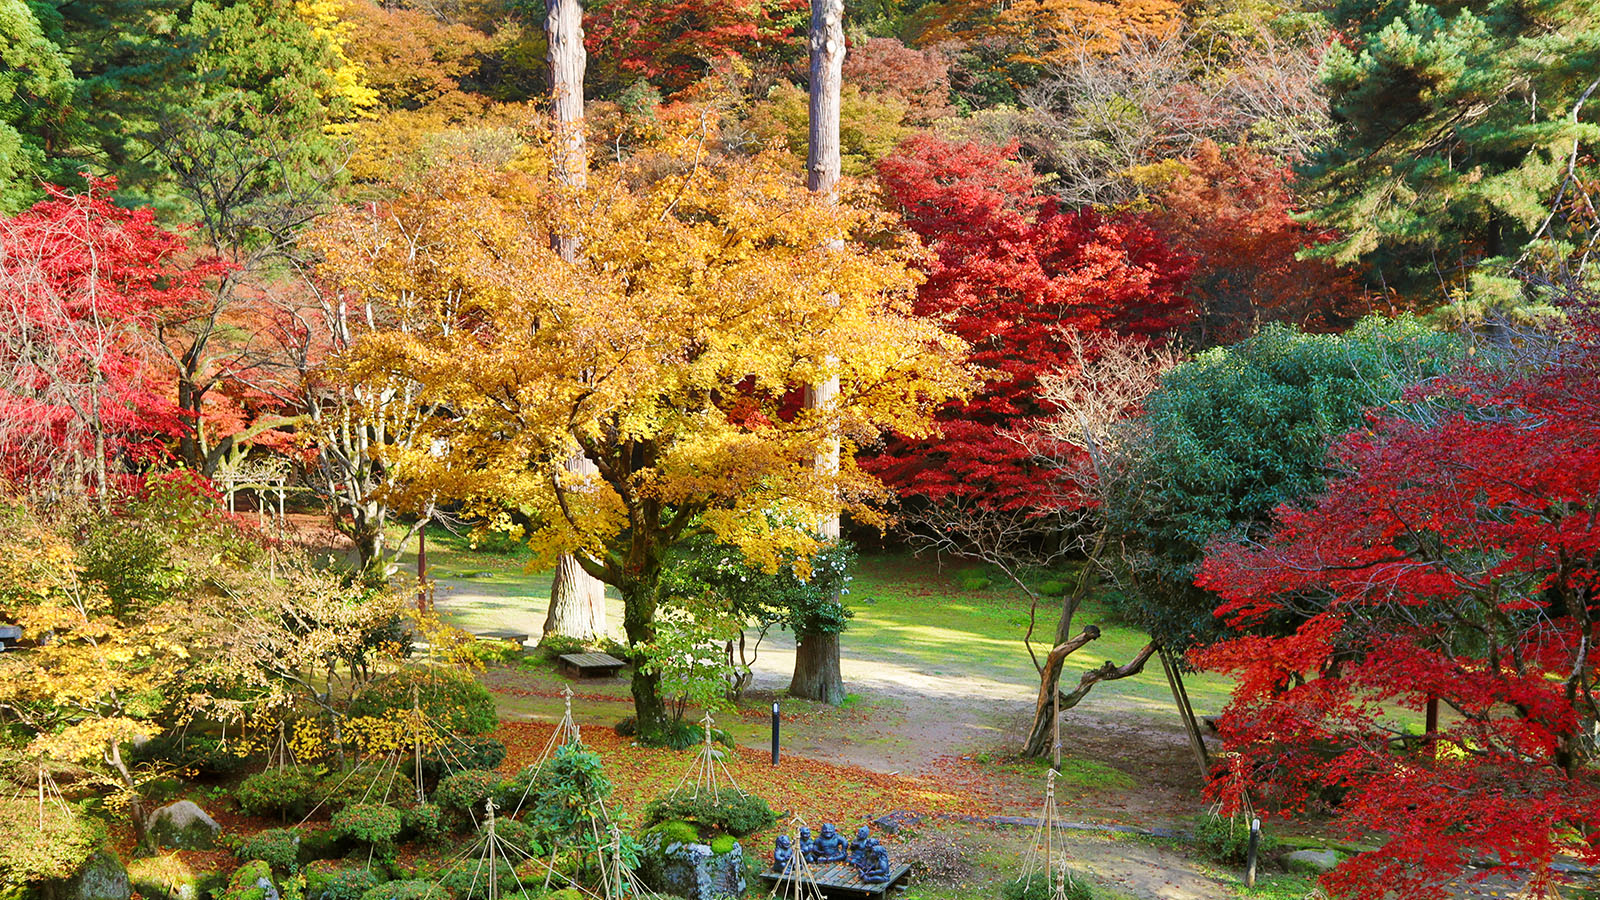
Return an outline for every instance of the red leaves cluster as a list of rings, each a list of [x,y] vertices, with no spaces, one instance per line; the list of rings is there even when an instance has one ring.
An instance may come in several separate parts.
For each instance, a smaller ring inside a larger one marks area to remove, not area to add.
[[[1600,793],[1583,724],[1597,718],[1595,645],[1600,639],[1600,369],[1592,355],[1510,384],[1472,373],[1421,399],[1411,417],[1382,416],[1335,447],[1334,461],[1346,472],[1312,508],[1281,510],[1275,530],[1262,544],[1226,543],[1212,548],[1197,582],[1226,600],[1217,613],[1237,624],[1300,622],[1284,637],[1242,637],[1196,654],[1198,665],[1234,673],[1240,681],[1221,726],[1232,756],[1224,793],[1250,791],[1292,815],[1332,798],[1339,822],[1354,835],[1381,831],[1388,839],[1379,850],[1356,857],[1327,878],[1329,886],[1355,897],[1432,897],[1472,859],[1486,858],[1545,878],[1557,853],[1600,862]],[[1443,709],[1436,732],[1407,736],[1395,717],[1424,710],[1432,699]]]
[[[1330,237],[1296,221],[1291,172],[1284,164],[1244,143],[1225,152],[1207,140],[1184,163],[1187,171],[1173,180],[1159,197],[1158,227],[1178,246],[1196,258],[1188,289],[1197,304],[1197,342],[1204,346],[1237,342],[1270,321],[1290,322],[1307,331],[1320,332],[1346,328],[1368,310],[1352,274],[1323,261],[1297,259],[1299,252]]]
[[[714,63],[733,57],[748,57],[784,44],[797,45],[804,23],[805,0],[599,0],[584,10],[585,47],[604,74],[624,84],[644,78],[666,93],[676,92],[700,79]]]
[[[994,373],[969,402],[949,406],[937,416],[944,436],[928,442],[894,441],[868,466],[904,495],[919,495],[935,501],[970,500],[992,508],[1026,508],[1037,503],[1041,474],[1034,469],[1029,451],[1008,435],[1048,412],[1038,402],[1040,376],[1075,364],[1068,338],[1075,332],[1113,332],[1156,338],[1190,318],[1190,306],[1181,293],[1191,264],[1186,256],[1170,247],[1143,217],[1063,210],[1040,190],[1039,179],[1011,147],[951,143],[920,135],[878,165],[887,197],[928,247],[927,277],[918,294],[918,313],[947,319],[949,329],[972,344],[972,361]]]
[[[127,210],[112,203],[115,180],[90,178],[87,192],[75,194],[50,186],[47,199],[26,212],[0,221],[0,381],[0,454],[6,461],[4,476],[25,483],[51,477],[67,456],[89,469],[110,456],[141,458],[162,452],[160,440],[178,433],[183,424],[167,383],[150,360],[152,327],[159,316],[198,301],[205,281],[223,271],[219,261],[179,262],[188,247],[184,237],[156,226],[152,209]]]

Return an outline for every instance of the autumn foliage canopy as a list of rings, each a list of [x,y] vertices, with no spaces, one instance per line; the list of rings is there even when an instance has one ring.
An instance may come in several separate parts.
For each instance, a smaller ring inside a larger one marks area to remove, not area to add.
[[[1591,355],[1512,381],[1475,371],[1416,396],[1411,414],[1379,416],[1335,446],[1333,464],[1344,473],[1312,507],[1281,509],[1274,531],[1260,544],[1222,542],[1213,547],[1198,581],[1225,599],[1217,614],[1239,627],[1268,625],[1275,636],[1240,637],[1195,654],[1200,666],[1234,674],[1240,681],[1222,724],[1230,762],[1217,790],[1235,802],[1247,792],[1291,817],[1332,802],[1337,821],[1352,835],[1384,834],[1380,849],[1356,856],[1327,878],[1342,895],[1431,897],[1470,860],[1493,853],[1501,870],[1528,868],[1541,882],[1558,853],[1600,862],[1600,790],[1592,771],[1594,747],[1584,725],[1597,719],[1595,642],[1600,638],[1600,509],[1600,408],[1594,392],[1596,359]],[[1415,728],[1432,699],[1441,710],[1433,732]]]
[[[1182,291],[1190,260],[1172,249],[1142,217],[1063,209],[1044,192],[1030,167],[1017,159],[1016,148],[917,137],[879,165],[879,173],[889,200],[927,247],[926,279],[919,289],[916,312],[938,320],[971,345],[971,361],[989,372],[987,382],[969,402],[947,405],[938,416],[942,436],[922,443],[895,439],[871,464],[873,470],[902,493],[937,500],[971,500],[997,508],[1025,507],[1037,501],[1039,475],[1026,448],[1007,433],[1046,413],[1040,406],[1040,376],[1071,366],[1073,333],[1113,332],[1157,339],[1191,315]]]

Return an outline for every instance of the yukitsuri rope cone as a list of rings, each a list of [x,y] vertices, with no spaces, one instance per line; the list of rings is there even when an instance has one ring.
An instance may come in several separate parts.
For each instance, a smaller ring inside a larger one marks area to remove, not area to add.
[[[563,688],[564,700],[564,713],[554,732],[532,764],[533,771],[523,792],[512,812],[513,816],[520,812],[532,788],[546,763],[564,746],[575,745],[580,748],[584,747],[579,727],[574,722],[572,712],[572,699],[574,695],[569,684]]]
[[[681,794],[687,786],[691,797],[698,797],[704,789],[714,801],[720,799],[719,791],[731,790],[744,797],[746,793],[736,782],[723,761],[724,753],[714,746],[713,731],[714,719],[708,710],[700,722],[704,733],[702,747],[688,770],[671,793],[675,795]]]
[[[57,784],[49,772],[42,754],[38,762],[33,785],[20,784],[11,799],[12,803],[20,808],[25,807],[30,799],[36,804],[37,826],[42,834],[46,825],[46,808],[52,804],[60,809],[64,821],[76,820],[76,813],[64,799]]]
[[[1027,888],[1037,881],[1043,881],[1050,885],[1050,900],[1066,900],[1066,888],[1071,877],[1065,864],[1064,850],[1056,845],[1055,838],[1059,822],[1055,788],[1058,771],[1053,768],[1046,775],[1045,796],[1033,842],[1023,858],[1023,869],[1016,882]]]
[[[822,900],[822,896],[814,873],[802,850],[800,830],[809,830],[809,824],[797,813],[794,817],[795,830],[789,836],[793,853],[788,864],[781,873],[787,877],[774,886],[771,896],[788,900]]]

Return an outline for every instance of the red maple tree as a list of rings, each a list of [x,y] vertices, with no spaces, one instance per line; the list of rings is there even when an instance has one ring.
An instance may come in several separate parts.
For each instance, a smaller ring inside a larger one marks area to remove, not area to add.
[[[879,164],[878,172],[888,199],[927,246],[926,278],[915,303],[919,314],[947,319],[949,329],[971,343],[971,360],[993,373],[969,402],[949,405],[937,416],[943,435],[931,441],[892,440],[866,465],[904,496],[972,502],[992,509],[1020,509],[1039,503],[1041,476],[1028,449],[1010,435],[1050,412],[1040,405],[1039,377],[1074,365],[1073,334],[1111,332],[1158,339],[1191,315],[1181,291],[1190,265],[1187,257],[1169,247],[1143,217],[1062,209],[1040,189],[1040,178],[1017,157],[1016,148],[947,141],[919,135]]]
[[[181,415],[172,399],[170,378],[150,358],[152,322],[162,312],[195,301],[206,279],[218,274],[219,263],[179,264],[187,248],[185,237],[157,226],[151,208],[125,209],[111,202],[116,180],[88,177],[88,188],[80,194],[47,185],[47,199],[17,216],[0,220],[0,457],[5,460],[3,476],[24,485],[46,482],[104,492],[114,458],[133,465],[165,453],[164,441],[182,430]]]
[[[806,0],[600,0],[589,5],[584,17],[585,46],[598,70],[598,80],[624,84],[644,78],[667,94],[691,85],[706,74],[714,63],[732,57],[749,57],[760,51],[770,54],[781,45],[801,48],[808,6]]]
[[[1225,598],[1217,613],[1239,627],[1275,622],[1277,635],[1242,636],[1194,654],[1197,665],[1234,674],[1239,682],[1220,725],[1229,754],[1226,773],[1213,787],[1233,803],[1247,793],[1290,817],[1327,806],[1351,837],[1381,836],[1380,848],[1351,858],[1324,879],[1339,895],[1362,898],[1443,896],[1442,886],[1476,860],[1489,860],[1482,874],[1511,869],[1530,873],[1534,891],[1548,891],[1557,854],[1600,863],[1600,788],[1590,727],[1600,716],[1594,689],[1600,610],[1600,355],[1588,352],[1514,382],[1469,372],[1417,399],[1416,415],[1385,414],[1337,444],[1332,459],[1344,475],[1310,508],[1280,510],[1274,531],[1260,543],[1224,542],[1212,547],[1197,582]]]
[[[1188,288],[1197,308],[1194,330],[1200,346],[1235,343],[1272,321],[1290,322],[1305,331],[1324,332],[1344,329],[1371,310],[1352,274],[1321,260],[1299,260],[1299,251],[1327,240],[1331,236],[1296,221],[1291,172],[1283,163],[1243,143],[1225,152],[1207,140],[1184,163],[1185,171],[1170,182],[1157,198],[1156,222],[1163,234],[1196,259]]]

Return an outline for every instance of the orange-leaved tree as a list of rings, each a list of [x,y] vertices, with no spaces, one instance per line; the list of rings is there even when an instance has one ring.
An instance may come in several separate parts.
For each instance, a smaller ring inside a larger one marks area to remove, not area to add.
[[[879,484],[852,464],[849,449],[888,430],[925,435],[933,408],[969,387],[961,343],[910,312],[912,247],[890,237],[892,221],[851,196],[834,205],[811,196],[778,158],[720,153],[714,113],[681,107],[658,147],[595,173],[579,195],[522,172],[461,168],[443,171],[379,210],[350,210],[324,223],[315,240],[326,255],[323,278],[404,299],[431,327],[374,332],[343,359],[340,377],[357,381],[405,378],[420,386],[419,400],[447,413],[430,419],[431,439],[385,450],[387,463],[414,473],[407,484],[526,524],[530,544],[547,557],[573,551],[592,574],[618,589],[625,603],[624,630],[640,660],[654,643],[668,552],[697,533],[711,533],[765,566],[810,557],[820,545],[814,524],[838,504],[863,513]],[[658,733],[666,716],[657,673],[644,665],[632,683],[640,733]],[[796,388],[820,380],[830,364],[842,385],[831,423],[796,403]],[[812,462],[831,440],[842,438],[847,452],[839,472],[817,471]],[[569,262],[548,245],[550,232],[577,235],[585,253]],[[572,473],[562,464],[578,450],[596,463],[595,474]],[[868,238],[832,250],[828,241],[838,235]]]

